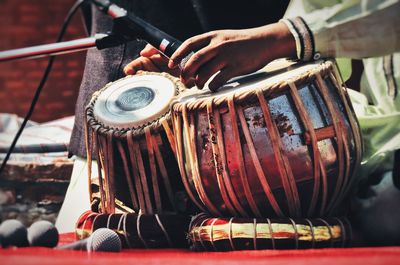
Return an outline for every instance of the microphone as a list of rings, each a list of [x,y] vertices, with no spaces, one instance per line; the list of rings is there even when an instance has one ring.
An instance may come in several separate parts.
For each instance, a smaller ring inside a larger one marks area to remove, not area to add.
[[[178,40],[140,18],[131,13],[129,13],[124,9],[112,3],[108,0],[92,0],[93,3],[104,13],[114,18],[113,32],[122,36],[127,40],[139,38],[144,40],[153,46],[169,59],[182,43],[182,42]],[[194,53],[192,52],[182,60],[179,65],[182,70],[187,61]]]
[[[95,252],[99,251],[106,252],[117,252],[121,251],[122,244],[120,239],[117,233],[110,229],[106,228],[100,228],[95,230],[91,236],[85,239],[77,241],[73,243],[64,245],[56,248],[62,250],[85,250],[88,252]]]
[[[29,245],[27,238],[27,230],[25,226],[19,221],[14,219],[10,219],[3,222],[0,226],[0,231],[1,245],[3,248],[12,246],[21,247],[25,247]]]
[[[27,238],[30,246],[37,246],[53,248],[53,247],[57,246],[59,239],[59,235],[58,231],[54,225],[51,222],[44,220],[40,221],[38,221],[32,224],[28,229],[28,234]]]

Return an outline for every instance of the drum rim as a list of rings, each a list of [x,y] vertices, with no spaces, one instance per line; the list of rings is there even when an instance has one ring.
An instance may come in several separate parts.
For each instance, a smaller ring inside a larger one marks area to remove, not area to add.
[[[265,95],[269,95],[269,96],[278,94],[284,91],[288,87],[290,82],[292,82],[297,86],[306,83],[308,80],[316,78],[316,74],[319,73],[323,76],[327,74],[332,71],[335,64],[333,59],[327,59],[314,62],[315,66],[308,70],[302,73],[281,81],[277,83],[266,86],[256,89],[232,93],[227,95],[212,95],[212,94],[208,97],[196,99],[196,101],[189,101],[181,102],[179,98],[175,100],[171,103],[170,109],[174,112],[178,113],[182,113],[184,108],[191,111],[194,110],[206,109],[208,103],[212,100],[215,107],[220,107],[226,105],[228,98],[234,98],[236,103],[247,102],[252,99],[257,100],[257,91],[261,91]],[[306,65],[306,63],[302,63],[300,66]]]
[[[140,135],[144,134],[144,128],[149,128],[152,130],[156,130],[161,128],[163,120],[169,120],[171,116],[170,108],[156,119],[142,124],[138,126],[132,127],[120,128],[113,126],[107,125],[98,119],[96,117],[94,113],[94,106],[101,93],[107,89],[116,82],[122,81],[133,77],[132,74],[107,84],[102,88],[94,92],[90,101],[86,107],[86,119],[88,126],[93,128],[100,133],[105,133],[108,131],[112,130],[116,137],[123,137],[129,130],[133,136]],[[179,79],[169,74],[164,72],[160,73],[157,72],[143,71],[133,76],[138,76],[152,75],[161,76],[166,78],[170,80],[175,86],[175,96],[180,95],[178,94],[186,88],[183,84]],[[170,104],[173,102],[172,100]]]

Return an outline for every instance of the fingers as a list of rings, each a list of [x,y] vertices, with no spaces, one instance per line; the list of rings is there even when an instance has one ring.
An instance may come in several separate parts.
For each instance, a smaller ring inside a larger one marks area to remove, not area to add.
[[[160,54],[155,54],[149,57],[144,57],[142,56],[134,60],[125,66],[123,70],[126,75],[133,75],[139,73],[140,71],[159,72],[166,72],[174,76],[178,77],[180,73],[180,68],[170,69],[167,67],[168,59],[162,55]]]
[[[195,83],[198,89],[202,89],[207,81],[216,73],[225,67],[225,63],[217,58],[214,58],[214,59],[202,65],[196,73]]]
[[[184,42],[171,57],[167,67],[174,67],[191,52],[195,51],[195,53],[189,58],[181,72],[181,79],[184,84],[187,85],[194,80],[198,88],[201,89],[210,77],[225,67],[227,62],[229,61],[229,57],[223,49],[224,39],[219,31],[215,31],[193,37]]]
[[[159,70],[160,71],[168,71],[169,69],[167,65],[168,61],[168,60],[165,56],[158,53],[149,57],[149,58],[152,62]]]
[[[144,57],[149,57],[156,54],[160,54],[160,53],[156,48],[155,49],[152,45],[148,44],[141,50],[140,55]]]
[[[213,59],[217,53],[215,49],[212,47],[208,46],[204,48],[195,53],[194,54],[186,63],[184,69],[182,70],[181,77],[181,79],[182,77],[184,84],[186,80],[189,80],[195,77],[200,74],[198,72],[200,68],[206,69],[207,64],[208,62],[208,67],[212,67],[206,72],[213,71],[214,71],[212,74],[221,69],[222,67],[217,68],[219,67],[216,66],[220,65],[219,60],[213,60]]]
[[[209,44],[212,37],[212,32],[208,32],[210,33],[207,33],[192,37],[183,42],[183,44],[178,47],[178,48],[171,57],[168,66],[169,68],[173,68],[179,65],[179,64],[183,58],[193,51],[196,51]]]
[[[150,71],[159,72],[160,70],[160,68],[155,64],[153,62],[150,58],[144,57],[139,57],[131,62],[125,66],[123,70],[126,75],[133,75],[139,72],[140,71]]]
[[[134,60],[125,66],[123,70],[126,75],[131,75],[135,74],[140,71],[161,71],[162,69],[161,68],[167,68],[167,62],[168,62],[166,58],[163,58],[159,52],[159,51],[149,44],[148,44],[141,50],[140,55],[140,57]],[[162,65],[165,65],[165,67],[162,67]]]
[[[222,86],[230,79],[237,75],[237,69],[228,67],[223,69],[217,74],[215,76],[211,81],[208,86],[211,91],[216,91]]]

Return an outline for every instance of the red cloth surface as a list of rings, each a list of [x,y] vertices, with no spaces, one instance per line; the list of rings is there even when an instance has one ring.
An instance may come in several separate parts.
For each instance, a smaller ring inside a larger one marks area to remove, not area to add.
[[[0,264],[5,265],[13,264],[29,265],[33,264],[54,265],[68,265],[99,264],[115,265],[138,264],[142,265],[151,264],[160,264],[164,265],[173,264],[189,265],[206,264],[216,264],[220,265],[229,264],[247,265],[248,264],[266,264],[271,265],[280,264],[284,265],[295,264],[313,265],[314,264],[343,265],[347,264],[354,265],[385,264],[400,264],[400,247],[381,247],[377,248],[356,248],[334,249],[294,250],[272,250],[250,251],[220,252],[216,253],[212,252],[192,252],[188,250],[174,249],[148,250],[125,250],[119,253],[89,253],[82,251],[57,250],[42,248],[26,248],[0,249]],[[60,244],[64,244],[74,239],[72,234],[62,235],[60,239]]]

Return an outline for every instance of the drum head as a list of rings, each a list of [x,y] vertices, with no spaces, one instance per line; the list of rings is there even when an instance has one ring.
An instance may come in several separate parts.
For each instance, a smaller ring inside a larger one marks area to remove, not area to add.
[[[169,111],[169,105],[173,98],[177,93],[177,89],[173,79],[160,74],[146,73],[147,74],[130,76],[109,84],[101,91],[94,105],[94,115],[97,120],[110,127],[119,129],[128,128],[134,128],[139,127],[156,120],[160,118]]]
[[[226,98],[230,96],[261,88],[267,88],[274,84],[287,80],[292,79],[294,80],[304,73],[317,69],[321,65],[323,61],[319,61],[305,64],[296,63],[283,59],[279,59],[270,63],[258,71],[250,74],[236,77],[230,80],[215,92],[210,91],[208,88],[208,84],[213,78],[213,77],[209,79],[202,90],[193,89],[187,90],[179,96],[175,102],[178,103],[183,103],[212,98]]]

